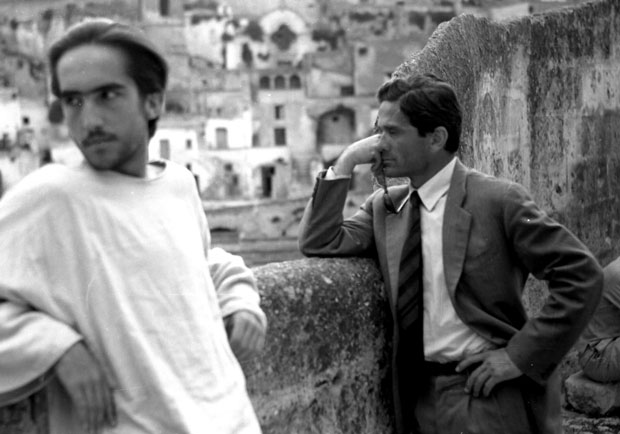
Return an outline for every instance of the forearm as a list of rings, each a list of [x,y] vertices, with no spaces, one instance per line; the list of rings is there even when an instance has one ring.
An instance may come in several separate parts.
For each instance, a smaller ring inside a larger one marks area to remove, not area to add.
[[[364,254],[372,245],[373,239],[371,199],[367,200],[363,207],[353,216],[347,220],[343,220],[343,210],[347,197],[349,182],[347,178],[330,180],[319,178],[313,196],[307,205],[299,227],[299,246],[302,253],[307,256],[347,256]]]
[[[9,301],[1,301],[0,306],[0,393],[4,393],[18,388],[36,379],[48,371],[69,348],[82,339],[77,332],[67,325],[42,312],[34,311],[24,305]]]
[[[250,268],[246,266],[242,258],[239,256],[231,254],[220,248],[214,248],[209,251],[208,256],[209,269],[212,277],[218,298],[218,302],[223,316],[226,317],[236,312],[243,310],[248,311],[255,315],[264,327],[266,327],[266,318],[264,313],[260,307],[260,299],[254,274]]]

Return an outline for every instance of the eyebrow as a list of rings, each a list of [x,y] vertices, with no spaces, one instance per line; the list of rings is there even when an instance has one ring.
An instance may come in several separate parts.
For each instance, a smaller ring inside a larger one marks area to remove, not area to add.
[[[111,91],[122,90],[126,87],[120,84],[112,83],[114,84],[106,84],[89,90],[85,92],[74,90],[64,90],[60,92],[60,98],[72,97],[91,94],[100,92],[105,91]]]

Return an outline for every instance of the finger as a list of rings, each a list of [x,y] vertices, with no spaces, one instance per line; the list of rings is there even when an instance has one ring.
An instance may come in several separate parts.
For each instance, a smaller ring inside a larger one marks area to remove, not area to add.
[[[92,409],[93,407],[93,398],[91,394],[90,385],[86,384],[80,387],[77,400],[74,402],[77,408],[78,416],[85,432],[85,433],[90,434],[94,432],[94,418]]]
[[[456,372],[460,372],[472,365],[485,360],[485,354],[487,353],[480,353],[470,356],[469,356],[464,359],[458,364],[456,368]]]
[[[251,326],[248,327],[246,339],[247,339],[248,345],[251,350],[251,356],[263,349],[265,341],[265,330],[261,324],[257,322],[253,322]]]
[[[500,381],[493,376],[491,376],[485,383],[484,387],[482,391],[484,397],[488,397],[491,393],[494,388]]]
[[[266,341],[266,335],[265,333],[261,331],[257,339],[256,351],[260,353],[263,349],[265,345]]]
[[[473,389],[479,377],[483,374],[484,370],[483,366],[482,365],[477,368],[468,376],[465,387],[465,391],[466,393],[470,393]]]
[[[476,372],[472,373],[468,379],[466,386],[465,391],[475,397],[478,397],[484,385],[488,378],[488,373],[485,371],[481,371],[477,373]]]
[[[105,423],[110,426],[116,426],[117,423],[116,418],[116,407],[114,398],[113,391],[110,387],[106,387],[104,390],[105,419]]]
[[[104,401],[100,383],[97,382],[90,385],[90,403],[89,408],[90,418],[89,416],[90,421],[91,431],[95,434],[103,424],[105,418],[104,407],[103,401]]]
[[[486,370],[479,375],[474,383],[472,388],[472,392],[473,396],[478,397],[479,397],[485,385],[491,376]]]

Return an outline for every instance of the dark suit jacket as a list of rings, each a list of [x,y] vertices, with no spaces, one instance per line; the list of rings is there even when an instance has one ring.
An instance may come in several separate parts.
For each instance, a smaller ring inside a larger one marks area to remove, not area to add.
[[[444,273],[450,297],[458,315],[473,330],[499,347],[505,347],[511,359],[531,382],[534,391],[537,386],[541,391],[536,400],[533,417],[543,433],[556,433],[559,420],[559,378],[549,381],[562,358],[569,350],[585,326],[598,302],[602,288],[602,270],[588,249],[569,231],[538,208],[524,188],[516,183],[488,176],[468,168],[457,161],[447,197],[442,233],[443,239]],[[349,219],[343,220],[342,213],[348,189],[348,180],[325,180],[320,176],[301,223],[299,241],[301,251],[308,256],[346,256],[373,253],[377,255],[394,319],[401,250],[407,230],[409,207],[397,214],[388,214],[383,204],[383,192],[379,190],[369,197],[358,212]],[[522,303],[522,293],[528,274],[548,282],[549,296],[537,317],[528,318]],[[393,369],[397,430],[403,433],[403,415],[398,387],[399,370]],[[407,185],[390,187],[390,194],[396,204],[408,200]],[[399,345],[398,327],[394,324],[394,349]]]

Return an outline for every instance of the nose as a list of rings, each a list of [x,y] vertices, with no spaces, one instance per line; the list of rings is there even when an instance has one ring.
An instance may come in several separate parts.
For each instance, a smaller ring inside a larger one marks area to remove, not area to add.
[[[85,98],[83,102],[81,113],[81,123],[83,128],[88,131],[100,128],[103,124],[103,115],[101,110],[99,106],[90,98]]]
[[[385,151],[388,147],[387,138],[386,140],[385,134],[381,133],[379,133],[378,136],[378,148],[380,152],[381,152]]]

